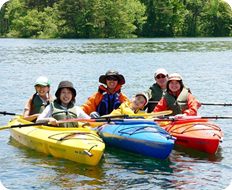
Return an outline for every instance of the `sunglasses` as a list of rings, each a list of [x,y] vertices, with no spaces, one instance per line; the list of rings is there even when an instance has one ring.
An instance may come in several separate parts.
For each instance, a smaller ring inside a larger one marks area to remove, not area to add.
[[[107,81],[108,80],[118,81],[118,78],[115,76],[111,76],[113,77],[106,77]]]
[[[163,78],[167,77],[165,76],[167,75],[158,75],[156,78],[158,79]]]

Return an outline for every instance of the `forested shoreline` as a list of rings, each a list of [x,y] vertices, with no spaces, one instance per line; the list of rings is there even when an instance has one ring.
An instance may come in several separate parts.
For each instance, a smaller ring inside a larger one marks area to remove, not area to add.
[[[0,12],[0,36],[11,38],[122,38],[145,37],[225,37],[232,36],[232,10],[228,3],[222,0],[42,0],[11,0],[3,5]]]

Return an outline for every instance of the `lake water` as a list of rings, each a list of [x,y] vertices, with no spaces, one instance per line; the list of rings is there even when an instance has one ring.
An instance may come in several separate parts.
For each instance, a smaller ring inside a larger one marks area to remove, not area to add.
[[[154,71],[159,68],[166,68],[169,73],[176,72],[182,74],[184,85],[190,87],[193,95],[201,102],[220,103],[232,103],[232,82],[231,78],[232,68],[232,38],[156,38],[154,39],[128,39],[60,40],[12,39],[0,39],[0,72],[1,80],[0,111],[6,111],[21,114],[28,99],[34,92],[34,82],[40,76],[47,76],[51,81],[51,92],[53,96],[60,81],[67,80],[73,82],[77,92],[77,105],[83,104],[91,95],[97,91],[99,84],[98,79],[100,75],[105,74],[108,69],[115,69],[125,76],[126,83],[121,90],[131,99],[137,91],[146,91],[154,82]],[[84,165],[46,155],[27,148],[11,138],[9,130],[0,130],[0,181],[8,189],[52,189],[56,190],[77,189],[184,189],[221,190],[227,188],[231,182],[232,176],[231,160],[232,156],[232,137],[231,133],[232,119],[211,120],[223,129],[224,139],[215,155],[210,155],[176,146],[167,160],[159,160],[133,154],[107,147],[104,156],[96,167]],[[226,116],[231,115],[232,107],[214,106],[203,105],[199,110],[199,116]],[[0,116],[0,126],[6,126],[12,116]]]

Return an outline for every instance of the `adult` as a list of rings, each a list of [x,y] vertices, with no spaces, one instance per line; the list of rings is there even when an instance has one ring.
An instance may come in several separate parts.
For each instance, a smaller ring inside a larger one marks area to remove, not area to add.
[[[89,119],[90,118],[80,107],[75,105],[76,90],[75,89],[72,83],[68,81],[63,81],[61,82],[60,82],[57,90],[55,94],[56,98],[55,100],[51,102],[49,106],[46,107],[44,111],[40,114],[36,122],[44,122],[48,121],[51,125],[54,125],[64,127],[78,127],[78,122],[58,124],[58,120],[70,119],[79,118],[85,118]]]
[[[49,103],[49,100],[53,99],[50,93],[50,86],[51,84],[47,77],[42,76],[36,79],[34,86],[36,93],[31,96],[27,102],[26,107],[25,105],[23,116],[25,120],[31,121],[35,121],[40,114],[45,108]]]
[[[153,112],[156,112],[168,110],[172,110],[174,112],[170,115],[179,115],[183,116],[185,115],[189,116],[193,116],[197,115],[197,101],[189,91],[189,89],[185,88],[184,84],[183,83],[182,78],[178,73],[174,73],[169,76],[167,84],[167,91],[163,98],[159,101]]]
[[[166,94],[167,90],[168,76],[169,78],[168,73],[165,69],[161,68],[155,71],[155,75],[154,76],[156,83],[155,83],[145,92],[147,95],[149,99],[149,102],[145,108],[146,109],[148,113],[152,112],[158,103],[165,94]],[[200,108],[201,106],[201,101],[200,103],[197,99],[197,108]],[[190,89],[186,87],[185,88],[191,93]]]
[[[101,75],[99,78],[99,82],[105,85],[99,85],[98,91],[89,98],[88,99],[81,107],[85,113],[86,113],[92,117],[97,117],[111,113],[114,109],[116,109],[125,101],[129,101],[129,99],[121,92],[121,88],[124,83],[125,85],[125,80],[123,75],[119,74],[117,71],[113,70],[108,70],[105,75]]]
[[[168,78],[168,73],[165,69],[161,68],[159,70],[158,68],[155,72],[154,78],[156,82],[145,92],[147,95],[151,103],[147,104],[148,105],[144,108],[147,109],[148,114],[149,113],[152,112],[157,104],[164,95],[166,93]]]

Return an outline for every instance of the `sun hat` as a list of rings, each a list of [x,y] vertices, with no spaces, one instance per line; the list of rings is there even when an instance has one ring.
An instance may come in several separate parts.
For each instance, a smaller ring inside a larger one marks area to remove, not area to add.
[[[109,76],[115,76],[119,79],[118,84],[122,84],[121,85],[125,84],[125,80],[123,75],[119,74],[118,71],[112,70],[108,70],[110,71],[107,71],[105,75],[101,75],[99,78],[99,82],[105,84],[106,84],[106,77]]]
[[[46,86],[50,86],[51,84],[47,77],[44,77],[42,76],[36,79],[38,80],[35,81],[35,85],[33,86],[39,85]]]
[[[75,98],[76,96],[76,90],[74,88],[73,84],[71,82],[67,81],[61,81],[59,84],[58,88],[55,94],[56,98],[58,96],[58,92],[63,88],[69,88],[73,93]]]
[[[144,106],[148,104],[149,99],[147,95],[146,94],[142,92],[139,92],[135,94],[135,97],[139,96],[143,96],[145,98],[146,102]]]
[[[166,76],[167,74],[168,76],[168,73],[165,69],[161,68],[159,70],[158,68],[155,72],[155,76],[153,77],[156,77],[160,74],[162,74]]]
[[[180,74],[176,73],[173,73],[169,75],[168,81],[174,80],[181,81],[182,80],[182,76],[181,78]]]

